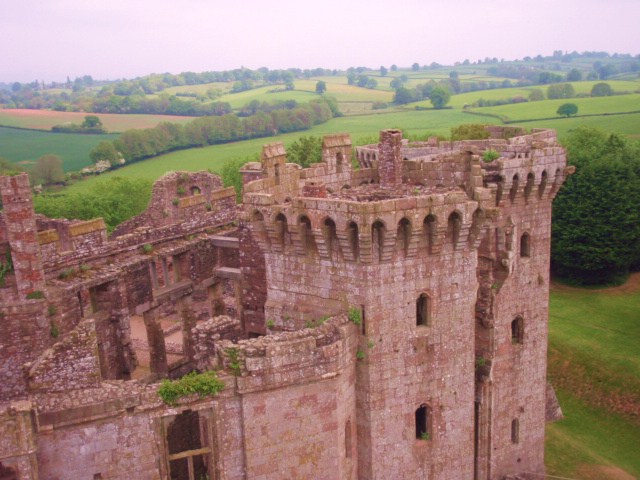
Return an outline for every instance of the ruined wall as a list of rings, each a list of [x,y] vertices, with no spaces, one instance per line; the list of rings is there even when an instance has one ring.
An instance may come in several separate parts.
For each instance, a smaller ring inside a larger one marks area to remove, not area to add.
[[[29,389],[33,392],[53,392],[95,387],[100,384],[100,368],[98,356],[95,326],[94,321],[84,321],[74,330],[42,354],[31,366],[29,370]]]

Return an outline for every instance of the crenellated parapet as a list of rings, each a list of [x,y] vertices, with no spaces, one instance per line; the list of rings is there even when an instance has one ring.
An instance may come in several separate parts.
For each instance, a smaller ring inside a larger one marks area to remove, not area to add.
[[[323,259],[330,259],[368,264],[389,261],[399,258],[413,258],[419,255],[439,254],[445,245],[448,250],[471,248],[479,241],[487,214],[478,211],[478,202],[469,199],[464,192],[457,190],[426,193],[421,195],[423,188],[414,186],[406,195],[388,194],[390,198],[380,199],[379,192],[365,187],[356,187],[336,198],[295,198],[290,204],[255,206],[248,216],[256,238],[264,251],[302,256],[316,255]]]

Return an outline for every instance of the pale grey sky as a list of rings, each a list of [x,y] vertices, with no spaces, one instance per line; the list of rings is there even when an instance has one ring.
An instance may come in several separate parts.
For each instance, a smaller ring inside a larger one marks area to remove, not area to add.
[[[640,54],[640,0],[437,0],[313,0],[237,0],[0,0],[0,81],[64,80],[87,74],[97,79],[131,78],[153,73],[234,69],[240,67],[299,68],[365,66],[427,64],[435,61],[442,64],[495,57],[509,60],[538,54],[549,55],[555,50],[572,51],[592,50]]]

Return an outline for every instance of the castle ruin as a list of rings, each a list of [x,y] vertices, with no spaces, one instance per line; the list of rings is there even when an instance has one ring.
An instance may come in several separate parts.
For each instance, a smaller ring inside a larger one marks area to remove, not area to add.
[[[34,213],[27,174],[1,177],[0,251],[0,480],[171,479],[179,480],[292,479],[514,479],[543,474],[551,203],[569,171],[554,131],[488,127],[491,137],[487,140],[406,142],[398,130],[382,130],[379,144],[354,148],[346,133],[324,137],[321,163],[305,168],[287,162],[283,144],[264,145],[260,161],[243,166],[243,202],[236,206],[234,188],[224,188],[216,174],[173,172],[156,181],[148,209],[108,234],[102,219],[79,221],[50,219]],[[225,387],[215,396],[189,395],[168,406],[157,394],[160,380],[216,369]],[[491,148],[500,157],[486,163],[481,156]]]

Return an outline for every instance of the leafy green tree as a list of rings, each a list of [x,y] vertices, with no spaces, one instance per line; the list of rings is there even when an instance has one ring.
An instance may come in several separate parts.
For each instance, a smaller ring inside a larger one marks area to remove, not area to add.
[[[582,126],[571,132],[565,141],[569,162],[577,167],[576,173],[570,176],[554,201],[552,231],[552,263],[554,271],[561,276],[581,284],[603,284],[615,281],[626,274],[632,266],[640,260],[640,171],[640,145],[614,134],[609,135],[599,130]]]
[[[36,163],[31,172],[32,179],[33,179],[32,183],[35,184],[40,183],[44,185],[49,185],[62,182],[64,181],[64,177],[63,164],[62,160],[59,156],[51,154],[46,154],[39,158]]]
[[[296,163],[304,167],[308,167],[310,164],[320,162],[322,161],[322,138],[315,136],[302,136],[292,143],[287,149],[287,157],[289,161]]]
[[[393,103],[400,105],[416,101],[413,91],[404,87],[401,87],[396,89],[393,99]]]
[[[0,175],[12,175],[20,173],[24,171],[20,166],[13,163],[3,157],[0,157]]]
[[[444,88],[440,87],[435,87],[431,92],[429,97],[432,104],[435,109],[442,109],[448,103],[450,99],[450,95],[449,91]]]
[[[578,111],[578,107],[576,104],[572,103],[567,103],[563,104],[558,108],[556,113],[559,115],[568,117],[572,115],[576,115]]]
[[[325,93],[327,89],[326,82],[321,80],[316,83],[315,90],[317,94],[323,94]]]
[[[388,72],[388,69],[386,67],[382,66],[380,66],[380,74],[382,77],[387,76]]]
[[[567,74],[567,81],[571,82],[576,81],[581,81],[582,79],[582,75],[581,71],[575,68],[572,68]]]
[[[84,120],[81,125],[82,128],[88,128],[92,129],[97,128],[102,128],[103,126],[102,122],[101,121],[98,116],[92,115],[88,115],[84,117]]]
[[[113,143],[109,141],[101,141],[94,147],[90,153],[90,157],[95,164],[99,161],[108,161],[112,166],[117,165],[120,159],[120,156]]]
[[[420,67],[420,65],[416,62],[417,63],[413,63],[411,68],[412,68],[413,71],[419,71]]]
[[[540,89],[532,89],[530,92],[528,97],[529,101],[541,101],[545,99],[544,92]]]
[[[390,68],[391,71],[395,72],[399,69],[398,68],[396,64],[392,64]]]
[[[555,84],[547,86],[547,99],[566,99],[575,97],[575,91],[572,85],[568,83],[562,84]]]
[[[609,84],[604,82],[600,82],[593,85],[591,92],[591,97],[609,96],[613,95],[613,90]]]

